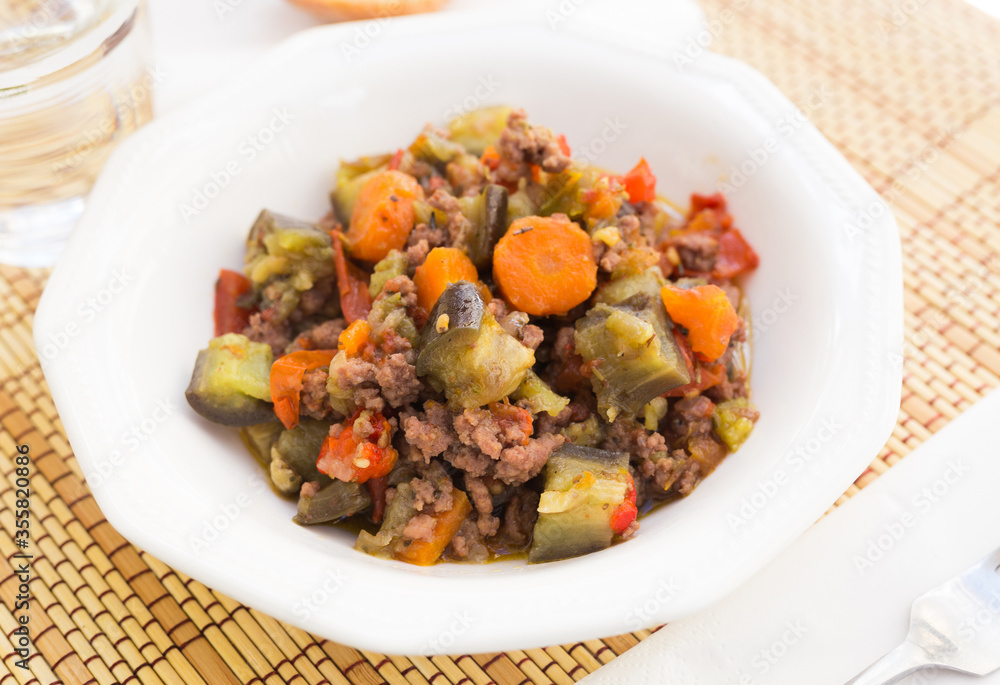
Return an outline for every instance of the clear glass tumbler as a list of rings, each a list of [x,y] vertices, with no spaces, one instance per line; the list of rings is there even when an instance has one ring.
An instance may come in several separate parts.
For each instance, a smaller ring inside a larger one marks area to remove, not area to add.
[[[28,266],[52,265],[83,209],[85,197],[115,144],[152,117],[152,92],[163,76],[153,68],[149,25],[144,0],[3,0],[0,4],[0,263]]]

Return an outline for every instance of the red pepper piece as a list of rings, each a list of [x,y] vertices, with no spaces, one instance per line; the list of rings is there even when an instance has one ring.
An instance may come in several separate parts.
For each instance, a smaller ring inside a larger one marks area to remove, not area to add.
[[[221,269],[216,282],[214,308],[215,337],[230,333],[240,333],[248,326],[250,316],[258,310],[254,307],[247,308],[239,306],[238,302],[240,298],[252,289],[252,282],[241,273],[225,269]]]
[[[275,413],[284,426],[290,430],[298,424],[300,397],[304,375],[306,371],[328,365],[338,350],[322,350],[310,351],[302,350],[285,355],[273,362],[270,373],[270,391]]]
[[[353,264],[348,263],[344,253],[341,230],[336,229],[331,232],[334,251],[334,259],[342,312],[347,323],[353,323],[356,319],[366,318],[371,309],[372,299],[362,271]]]

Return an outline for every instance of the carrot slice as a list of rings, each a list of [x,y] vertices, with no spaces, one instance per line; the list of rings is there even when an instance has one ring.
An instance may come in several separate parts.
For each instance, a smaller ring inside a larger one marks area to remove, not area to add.
[[[660,292],[667,311],[673,321],[688,329],[688,337],[692,349],[703,362],[714,362],[724,354],[729,343],[730,338],[737,328],[740,320],[724,291],[716,285],[704,285],[689,289],[683,289],[666,285]]]
[[[528,216],[514,221],[506,233],[498,242],[494,251],[493,266],[494,278],[504,296],[516,309],[538,316],[564,314],[587,299],[596,287],[597,267],[594,257],[590,236],[578,226],[565,217],[548,217]]]
[[[440,296],[449,284],[464,280],[475,284],[478,279],[478,271],[468,256],[462,249],[447,247],[436,247],[429,252],[424,263],[416,269],[413,280],[417,292],[418,304],[429,313]]]
[[[444,512],[432,515],[436,522],[431,541],[419,540],[412,541],[408,546],[402,547],[395,552],[394,557],[399,560],[416,565],[427,566],[434,564],[460,528],[462,523],[473,508],[466,494],[456,488],[453,492],[454,499],[452,507]]]
[[[482,153],[480,160],[482,164],[491,170],[495,171],[500,166],[501,160],[499,153],[493,145],[488,145]]]
[[[343,351],[349,356],[357,356],[368,341],[371,331],[370,325],[366,319],[356,319],[341,333],[338,339],[338,349]]]
[[[403,248],[414,223],[414,199],[424,199],[423,190],[414,177],[396,170],[387,170],[379,173],[366,182],[359,194],[353,210],[346,238],[352,256],[363,261],[376,262],[385,257],[391,250]]]
[[[329,365],[337,350],[324,350],[308,351],[302,350],[279,357],[272,365],[270,372],[270,391],[275,413],[284,426],[290,430],[298,424],[300,397],[304,375],[307,371]]]

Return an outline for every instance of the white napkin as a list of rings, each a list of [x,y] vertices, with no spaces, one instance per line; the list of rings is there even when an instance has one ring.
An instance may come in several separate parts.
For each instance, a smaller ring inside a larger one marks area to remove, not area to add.
[[[813,526],[801,539],[734,593],[707,611],[671,624],[581,682],[587,685],[632,685],[676,683],[687,685],[841,685],[901,642],[906,635],[912,601],[1000,547],[1000,451],[996,434],[1000,423],[1000,394],[998,390],[976,404],[860,493]],[[981,679],[946,671],[916,673],[900,683],[969,684],[1000,685],[1000,671]]]

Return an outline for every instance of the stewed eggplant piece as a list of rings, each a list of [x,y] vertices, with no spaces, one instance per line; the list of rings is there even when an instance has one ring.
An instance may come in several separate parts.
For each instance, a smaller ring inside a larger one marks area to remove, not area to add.
[[[330,480],[321,487],[317,484],[313,487],[304,487],[298,502],[297,513],[292,521],[300,525],[311,525],[339,520],[365,510],[372,505],[371,497],[366,486],[355,482],[347,482],[340,480]]]
[[[448,285],[433,308],[419,340],[416,373],[427,378],[433,387],[446,395],[450,404],[463,409],[475,408],[501,400],[517,389],[534,363],[534,353],[505,331],[486,307],[476,285],[464,280]]]
[[[578,556],[609,547],[615,534],[614,525],[615,515],[628,498],[631,479],[628,469],[628,453],[612,452],[566,443],[550,456],[545,467],[545,488],[538,505],[539,515],[534,527],[529,562],[544,562]]]
[[[640,291],[615,304],[600,302],[576,322],[575,343],[576,352],[592,367],[591,383],[598,400],[598,411],[611,423],[620,415],[635,417],[653,399],[674,388],[688,383],[691,379],[686,364],[670,331],[672,326],[658,297]]]
[[[470,222],[471,228],[468,235],[456,242],[457,247],[464,248],[475,266],[480,270],[488,268],[492,263],[494,247],[508,229],[508,192],[506,188],[493,184],[487,184],[479,195],[461,199],[463,213]]]
[[[269,374],[272,361],[272,353],[269,345],[253,342],[241,334],[229,333],[211,340],[207,349],[199,351],[192,377],[185,394],[187,401],[196,412],[213,422],[233,426],[247,426],[274,421],[275,417],[270,400]]]

